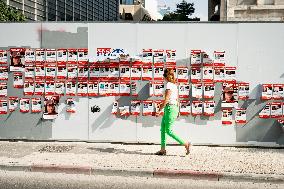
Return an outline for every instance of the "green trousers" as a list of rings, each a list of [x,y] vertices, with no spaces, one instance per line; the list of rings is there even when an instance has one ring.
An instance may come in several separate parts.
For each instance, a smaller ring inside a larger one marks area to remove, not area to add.
[[[172,131],[172,127],[178,115],[179,110],[177,105],[166,105],[164,109],[164,115],[162,119],[161,126],[161,147],[164,148],[166,147],[166,134],[168,135],[178,142],[179,144],[183,145],[186,143]]]

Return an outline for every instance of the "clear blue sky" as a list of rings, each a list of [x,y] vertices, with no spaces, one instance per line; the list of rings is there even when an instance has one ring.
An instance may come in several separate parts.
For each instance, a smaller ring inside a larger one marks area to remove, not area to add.
[[[195,11],[194,15],[201,18],[201,21],[207,21],[208,19],[208,0],[187,0],[185,1],[192,3],[192,1],[195,5],[194,4],[195,10]],[[183,0],[165,0],[165,2],[166,2],[168,6],[170,6],[172,10],[175,10],[176,6],[176,4],[180,3]]]

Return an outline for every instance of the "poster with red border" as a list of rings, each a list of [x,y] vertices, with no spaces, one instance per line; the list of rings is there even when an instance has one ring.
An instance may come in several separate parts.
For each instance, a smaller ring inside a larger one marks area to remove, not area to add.
[[[119,70],[120,68],[120,80],[123,81],[130,81],[130,65],[120,65]]]
[[[66,96],[76,96],[76,91],[77,89],[76,88],[77,84],[76,86],[76,81],[74,81],[70,80],[66,82]]]
[[[0,97],[7,97],[7,83],[3,82],[1,83],[0,84]]]
[[[57,49],[57,63],[59,64],[63,63],[66,64],[68,60],[68,53],[67,49],[59,48],[61,49]]]
[[[201,101],[192,101],[192,116],[202,115],[203,107],[203,102]]]
[[[35,79],[42,80],[46,79],[45,78],[45,66],[43,62],[36,62],[35,67]]]
[[[165,55],[164,52],[166,52],[162,49],[154,49],[153,52],[153,62],[155,66],[158,65],[156,66],[160,65],[163,66],[164,64],[165,59]]]
[[[243,82],[239,82],[241,83],[238,83],[239,88],[238,89],[238,99],[241,100],[247,100],[249,97],[249,90],[250,92],[249,87],[249,83]]]
[[[152,97],[154,96],[154,82],[150,81],[149,84],[149,96]]]
[[[89,70],[90,68],[89,75],[90,73],[89,79],[90,77],[90,80],[94,81],[98,81],[100,78],[100,67],[99,65],[91,64]]]
[[[102,96],[107,96],[108,90],[108,82],[106,81],[99,81],[99,95]]]
[[[225,69],[225,82],[230,82],[235,83],[236,81],[236,67],[230,67],[226,66]]]
[[[142,115],[145,116],[152,116],[154,113],[154,104],[153,100],[144,100],[143,103],[143,108]]]
[[[36,61],[38,63],[44,63],[46,58],[45,49],[35,49],[35,53],[36,57],[35,55]]]
[[[82,63],[78,63],[78,80],[83,81],[87,81],[89,77],[89,69],[88,62],[80,62]]]
[[[166,50],[166,66],[172,65],[176,65],[176,50]]]
[[[152,66],[142,66],[142,71],[143,69],[142,74],[142,80],[152,80],[153,76],[153,70]]]
[[[86,48],[79,48],[78,51],[78,63],[80,64],[84,63],[82,64],[88,64],[89,58],[88,53],[88,49]]]
[[[202,56],[201,58],[202,53],[201,52],[203,51],[199,50],[191,50],[190,54],[191,66],[199,66],[199,68],[202,64]]]
[[[212,60],[207,52],[203,51],[202,54],[202,60],[203,66],[213,66],[213,60]]]
[[[75,100],[72,98],[67,98],[66,101],[66,112],[71,113],[76,113],[76,107]]]
[[[118,101],[114,101],[113,104],[111,114],[116,115],[118,112]]]
[[[221,122],[222,120],[222,125],[232,125],[233,123],[233,109],[231,108],[222,108],[222,115]]]
[[[23,48],[10,48],[10,71],[23,72],[24,70],[25,64],[24,59],[25,61],[25,49]]]
[[[25,63],[25,73],[24,71],[25,75],[25,80],[34,80],[35,78],[35,66],[33,62],[28,62],[30,63]]]
[[[25,81],[24,84],[24,95],[26,96],[30,95],[34,95],[34,81]]]
[[[45,66],[45,73],[46,71],[45,76],[46,80],[55,80],[56,74],[57,64],[55,63],[46,63]]]
[[[142,75],[142,70],[141,65],[137,64],[133,64],[135,65],[132,65],[131,70],[131,80],[140,80]]]
[[[191,104],[189,100],[180,100],[180,115],[185,116],[187,116],[191,114]]]
[[[153,61],[153,50],[151,49],[143,49],[142,52],[142,59],[143,65],[152,65]]]
[[[97,96],[99,95],[98,82],[96,81],[88,81],[88,96],[92,97]]]
[[[171,69],[175,70],[174,71],[175,78],[177,78],[177,66],[175,65],[166,65],[165,68]]]
[[[58,62],[57,67],[57,71],[56,78],[59,79],[66,79],[67,77],[67,67],[66,62]]]
[[[129,116],[130,114],[130,107],[128,106],[121,106],[123,107],[119,107],[119,115],[122,116]]]
[[[154,79],[156,81],[163,81],[164,79],[163,75],[164,73],[164,66],[162,65],[156,65],[153,67],[154,71],[154,75],[153,73]]]
[[[30,63],[35,63],[36,60],[35,51],[34,49],[26,49],[25,52],[25,64]]]
[[[43,117],[41,118],[49,120],[56,119],[58,116],[58,108],[59,100],[59,96],[45,96],[44,101],[44,108]]]
[[[202,83],[193,83],[192,86],[192,97],[194,98],[201,99],[202,97]]]
[[[45,95],[54,95],[55,93],[55,81],[53,81],[49,80],[51,81],[46,81],[45,84]]]
[[[273,91],[273,84],[263,84],[262,87],[262,94],[261,99],[264,100],[268,100],[272,99]]]
[[[45,82],[41,80],[36,80],[35,83],[35,88],[34,95],[43,95],[45,90]]]
[[[56,59],[57,53],[56,54],[56,49],[46,49],[46,62],[53,62],[53,63],[57,61]]]
[[[214,80],[214,68],[211,66],[204,66],[203,69],[203,82],[213,82]]]
[[[214,116],[215,108],[215,101],[204,101],[204,111],[203,115],[206,116]]]
[[[14,72],[13,77],[13,87],[15,88],[19,88],[17,89],[21,88],[24,88],[24,86],[23,73],[21,72]]]
[[[106,67],[106,68],[109,73],[107,77],[107,80],[114,81],[118,81],[119,79],[120,70],[118,65],[116,64],[111,63],[107,66]]]
[[[119,89],[120,91],[120,83],[118,82],[109,82],[109,89],[108,96],[119,96],[120,94]]]
[[[228,107],[232,108],[234,107],[236,108],[238,104],[238,88],[239,88],[237,83],[223,83],[222,87],[222,102],[221,106],[224,107]]]
[[[28,98],[20,98],[20,112],[23,113],[28,113],[30,110],[30,99]]]
[[[137,83],[135,82],[131,82],[131,96],[136,97],[138,97],[138,92]]]
[[[32,98],[31,101],[31,105],[32,103],[31,108],[31,112],[34,113],[38,113],[42,111],[42,105],[41,98]]]
[[[78,81],[77,84],[77,96],[84,96],[82,97],[88,96],[88,82],[86,81]]]
[[[164,114],[164,109],[163,109],[159,112],[158,112],[159,108],[163,102],[165,100],[155,100],[154,102],[153,100],[154,106],[155,112],[154,110],[153,116],[156,116],[158,114],[158,116],[163,116]]]
[[[214,66],[225,66],[225,51],[214,51],[213,55],[214,59],[213,60]]]
[[[67,69],[67,76],[68,80],[76,80],[78,76],[77,64],[68,64]]]
[[[214,98],[215,88],[215,84],[213,83],[204,83],[203,91],[204,95],[205,100],[206,99],[210,99]]]
[[[191,82],[194,83],[201,82],[202,78],[201,69],[201,67],[191,67]]]
[[[99,64],[99,69],[100,71],[99,76],[100,80],[104,80],[107,81],[110,73],[109,68],[107,65],[102,65],[104,64],[100,65]]]
[[[67,49],[68,53],[68,64],[77,64],[78,58],[78,53],[77,49],[75,49],[69,48],[71,49]]]
[[[179,93],[179,98],[189,98],[190,88],[190,84],[188,83],[186,83],[182,82],[184,83],[179,83],[178,87]]]
[[[7,64],[8,63],[8,59],[7,50],[1,50],[0,48],[0,64]]]
[[[131,103],[131,112],[130,110],[131,115],[138,116],[140,115],[141,103],[141,101],[137,100],[132,100]]]
[[[3,81],[7,81],[8,79],[8,66],[0,66],[0,80]]]
[[[189,80],[189,71],[188,67],[184,66],[178,66],[177,69],[177,78],[178,82],[188,82]]]
[[[246,109],[242,108],[236,108],[235,122],[238,124],[245,124],[247,122],[246,119]]]
[[[0,99],[0,114],[7,114],[8,110],[8,103],[6,99]]]
[[[11,112],[15,111],[18,107],[19,102],[19,98],[17,97],[10,96],[9,99],[9,111]]]
[[[154,96],[158,97],[162,97],[164,95],[165,87],[164,82],[160,81],[156,81],[158,82],[154,82],[154,86],[153,91],[154,89],[153,93],[154,91]]]
[[[119,90],[120,96],[130,96],[130,82],[120,82],[119,86]]]
[[[214,67],[214,82],[223,82],[225,79],[225,67],[219,66],[218,67]]]
[[[284,93],[283,88],[284,90],[284,84],[273,84],[273,93],[272,98],[275,100],[283,100],[284,98]]]
[[[112,51],[112,48],[97,48],[96,51],[96,61],[94,62],[99,63],[109,63],[110,57],[109,57]]]
[[[270,118],[271,112],[271,103],[267,103],[264,107],[259,114],[259,118],[266,118],[264,119]]]
[[[282,102],[272,102],[271,105],[271,118],[281,118],[283,115],[282,108],[283,110],[282,106]]]

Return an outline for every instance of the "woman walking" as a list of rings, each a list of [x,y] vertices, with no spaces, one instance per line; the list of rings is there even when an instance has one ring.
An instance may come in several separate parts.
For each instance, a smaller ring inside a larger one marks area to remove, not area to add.
[[[166,81],[167,81],[165,93],[164,97],[165,97],[164,101],[160,105],[157,112],[156,116],[158,116],[163,108],[164,108],[164,113],[161,124],[161,150],[160,150],[154,154],[159,155],[166,155],[166,134],[173,138],[174,139],[180,144],[184,146],[186,150],[186,155],[188,155],[190,151],[190,146],[191,146],[190,142],[185,142],[172,131],[172,127],[174,123],[174,122],[178,116],[179,112],[178,90],[178,88],[176,84],[175,74],[173,69],[166,68],[163,75]]]

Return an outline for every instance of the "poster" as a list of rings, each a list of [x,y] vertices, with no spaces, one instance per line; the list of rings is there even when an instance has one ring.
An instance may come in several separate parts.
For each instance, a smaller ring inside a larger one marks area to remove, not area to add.
[[[24,86],[23,73],[21,72],[14,72],[13,79],[13,87],[16,88],[23,88]]]
[[[152,67],[153,66],[142,66],[142,71],[143,69],[142,74],[142,80],[152,80],[153,75],[152,70],[153,72]]]
[[[57,79],[66,79],[67,77],[67,71],[66,62],[58,62],[57,67]]]
[[[203,115],[206,116],[214,116],[215,106],[215,101],[204,101],[204,111]]]
[[[46,71],[45,76],[45,78],[48,79],[54,80],[56,76],[56,71],[57,67],[56,63],[49,63],[45,65],[45,73]]]
[[[192,86],[192,97],[194,98],[198,98],[198,99],[202,98],[202,83],[193,83]]]
[[[241,108],[237,108],[236,110],[235,121],[237,124],[245,124],[246,122],[246,109]]]
[[[120,86],[119,82],[109,82],[109,89],[108,96],[119,96],[120,95],[119,90],[120,90]]]
[[[215,84],[213,83],[204,83],[204,88],[203,86],[204,94],[204,98],[206,99],[210,99],[214,98],[215,88]]]
[[[150,97],[154,96],[154,82],[150,81],[149,84],[149,95]]]
[[[0,99],[0,114],[7,114],[8,110],[8,103],[6,99]]]
[[[154,96],[159,97],[163,97],[165,89],[164,82],[158,81],[156,82],[154,82]]]
[[[225,82],[236,82],[236,67],[225,67]]]
[[[28,113],[30,110],[30,99],[28,98],[21,98],[20,101],[20,112],[23,113]]]
[[[158,81],[163,81],[164,79],[163,75],[164,73],[164,68],[162,64],[162,66],[156,65],[154,68],[154,80],[156,81],[160,80]]]
[[[222,119],[222,125],[232,125],[233,123],[233,109],[231,108],[222,108],[222,116],[221,121]]]
[[[278,119],[277,121],[279,122],[281,126],[283,131],[284,131],[284,120],[282,119]]]
[[[120,65],[120,80],[123,81],[129,81],[130,79],[130,65]]]
[[[78,76],[77,71],[77,64],[68,64],[67,69],[67,76],[68,80],[76,80],[77,78],[77,74]]]
[[[45,84],[45,95],[54,95],[55,93],[55,81],[46,81]]]
[[[241,100],[247,100],[249,97],[249,83],[241,82],[239,83],[238,84],[239,88],[238,89],[238,99]]]
[[[35,83],[35,88],[34,95],[43,95],[45,90],[45,82],[41,80],[36,80]]]
[[[163,100],[157,100],[153,101],[154,103],[154,111],[155,109],[153,116],[159,115],[157,116],[163,116],[164,114],[164,109],[162,109],[159,113],[158,111],[160,107],[163,102]]]
[[[9,80],[8,79],[8,66],[0,66],[0,80],[5,81]]]
[[[98,82],[94,81],[88,81],[88,96],[93,97],[94,96],[98,96],[99,91],[98,86]]]
[[[35,67],[34,63],[26,63],[25,66],[25,80],[34,80],[35,76]]]
[[[261,99],[263,100],[267,100],[272,99],[273,89],[273,84],[263,84],[262,87],[262,95]]]
[[[121,48],[114,48],[116,49],[112,49],[110,54],[109,55],[110,63],[117,64],[129,64],[130,57],[128,52],[125,49]]]
[[[190,115],[191,113],[191,105],[189,100],[180,100],[180,115],[185,116]]]
[[[26,49],[25,52],[25,63],[35,63],[36,58],[35,54],[35,50],[33,49]]]
[[[201,68],[199,67],[191,67],[191,82],[194,83],[201,82],[202,77],[201,72]]]
[[[192,101],[192,116],[202,115],[203,107],[203,102],[201,101]]]
[[[0,50],[0,64],[7,64],[8,59],[7,52],[6,50]]]
[[[108,66],[104,65],[99,65],[99,80],[108,80],[109,74],[110,74]]]
[[[99,95],[102,96],[107,96],[108,88],[108,82],[104,81],[100,81],[99,84]]]
[[[153,53],[152,49],[143,49],[142,54],[142,61],[145,66],[145,64],[152,65],[153,61]]]
[[[78,49],[78,63],[81,64],[79,63],[84,63],[88,64],[89,59],[88,54],[88,49],[86,48],[80,48],[82,49]]]
[[[71,113],[76,113],[76,107],[75,102],[73,98],[67,98],[66,103],[66,112]]]
[[[105,62],[109,63],[109,58],[110,54],[112,51],[112,49],[110,48],[97,48],[96,51],[96,62],[99,63],[107,63]]]
[[[0,83],[0,97],[7,97],[7,83]]]
[[[179,66],[181,67],[177,67],[177,78],[178,82],[188,82],[189,80],[189,71],[187,67],[185,67]]]
[[[138,97],[138,92],[137,83],[135,82],[131,82],[131,96],[136,97]]]
[[[214,78],[214,71],[213,67],[209,66],[205,66],[204,68],[203,66],[203,82],[213,82]]]
[[[11,58],[10,65],[10,71],[12,71],[23,72],[24,70],[25,61],[24,63],[25,57],[24,58],[25,54],[25,49],[23,48],[11,48],[10,51],[10,60]]]
[[[120,82],[119,89],[120,96],[130,96],[130,82]]]
[[[76,82],[74,81],[67,81],[66,84],[66,96],[76,96]]]
[[[223,82],[225,79],[225,67],[214,67],[214,82]]]
[[[264,107],[259,114],[259,118],[270,118],[271,112],[271,103],[267,103]]]
[[[55,83],[55,95],[62,96],[64,96],[65,90],[65,82],[63,81],[57,80]]]
[[[140,115],[141,101],[136,100],[132,100],[134,101],[131,101],[131,112],[130,110],[131,114],[131,115],[138,116]]]
[[[141,66],[142,65],[132,65],[131,70],[131,80],[140,80],[141,78],[142,73]]]
[[[116,115],[118,111],[118,101],[114,101],[113,104],[111,113],[114,115]]]
[[[213,62],[214,60],[214,66],[225,66],[225,51],[214,51],[213,58],[214,56]]]
[[[154,65],[162,65],[163,67],[164,63],[164,57],[165,59],[164,54],[164,50],[162,49],[157,49],[153,50],[153,59]]]
[[[213,61],[210,57],[208,53],[203,51],[202,54],[202,60],[203,66],[213,66]]]
[[[271,105],[271,118],[281,118],[283,114],[282,109],[282,102],[272,102]]]
[[[65,65],[68,60],[67,49],[57,49],[57,63],[59,64],[64,63]]]
[[[238,103],[238,84],[228,83],[223,83],[222,98],[222,107],[237,107]]]
[[[191,61],[191,65],[194,66],[201,66],[202,61],[201,58],[201,50],[191,50],[190,59]]]
[[[190,84],[188,83],[179,83],[178,90],[179,88],[179,98],[189,98],[190,86]]]
[[[108,73],[108,78],[106,79],[114,81],[118,81],[120,76],[119,73],[120,75],[120,70],[118,65],[112,64],[111,64],[107,67],[105,68],[108,69],[109,75]]]
[[[77,64],[78,57],[77,54],[78,56],[77,50],[78,49],[67,49],[68,53],[68,64]]]
[[[31,99],[32,101],[32,105],[31,109],[32,113],[38,113],[42,111],[42,105],[41,98],[33,98]]]
[[[152,116],[154,113],[154,104],[152,100],[144,100],[143,103],[143,108],[142,115],[145,116]]]
[[[24,84],[24,95],[34,95],[34,81],[25,81]]]
[[[37,63],[41,63],[45,62],[46,57],[45,54],[45,49],[36,49],[35,51],[36,55],[35,59],[36,57],[36,61]]]
[[[166,66],[171,65],[176,65],[176,50],[166,50]]]
[[[14,97],[10,96],[9,99],[9,111],[11,112],[15,111],[18,107],[19,99],[18,97]]]
[[[119,107],[119,112],[120,116],[129,116],[130,114],[130,107],[128,106],[121,106],[123,107]]]
[[[87,63],[79,63],[78,66],[78,80],[82,80],[87,81],[89,76],[89,68]]]
[[[90,80],[94,81],[98,81],[100,78],[100,66],[92,64],[89,69],[90,69],[89,74],[89,76]]]
[[[35,79],[42,80],[46,79],[45,78],[45,68],[44,64],[39,62],[39,63],[37,62],[35,66]]]
[[[284,94],[283,87],[284,89],[284,84],[273,84],[273,93],[272,98],[275,100],[281,100],[284,98]]]
[[[131,56],[130,59],[133,67],[133,65],[142,65],[143,64],[142,61],[142,57],[143,59],[142,55],[138,55],[134,56]]]
[[[57,54],[55,49],[46,49],[46,62],[56,62],[57,61],[56,58]]]
[[[53,119],[57,118],[58,114],[58,109],[57,111],[59,102],[59,96],[45,96],[44,103],[44,108],[43,119]]]

